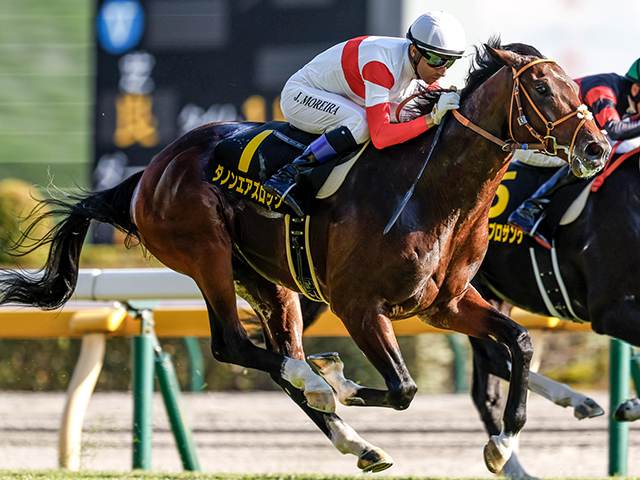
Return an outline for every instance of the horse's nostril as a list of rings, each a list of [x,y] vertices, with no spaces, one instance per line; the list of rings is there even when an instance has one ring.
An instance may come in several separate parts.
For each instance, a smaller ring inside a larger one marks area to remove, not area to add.
[[[599,158],[603,155],[604,151],[602,147],[597,143],[593,142],[595,143],[589,143],[585,151],[586,154],[589,159],[595,159]]]

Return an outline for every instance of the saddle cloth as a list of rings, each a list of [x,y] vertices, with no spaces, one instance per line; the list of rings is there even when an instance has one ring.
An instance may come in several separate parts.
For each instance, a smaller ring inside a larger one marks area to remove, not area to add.
[[[209,182],[225,190],[234,192],[271,210],[286,214],[292,214],[291,209],[279,199],[264,191],[263,184],[283,166],[291,162],[304,151],[309,144],[319,136],[297,129],[286,122],[273,121],[224,139],[217,144],[210,159],[205,178]],[[365,144],[312,169],[306,187],[310,189],[315,198],[326,198],[336,192],[348,172],[367,145]]]
[[[510,214],[526,200],[531,197],[536,190],[556,172],[559,168],[547,168],[535,167],[513,160],[504,176],[493,203],[490,213],[490,242],[495,243],[522,243],[522,232],[516,230],[509,226],[507,221]],[[554,233],[559,225],[565,225],[577,219],[583,209],[589,194],[589,188],[593,179],[577,182],[561,189],[553,196],[550,203],[545,209],[546,215],[545,220],[547,229]]]

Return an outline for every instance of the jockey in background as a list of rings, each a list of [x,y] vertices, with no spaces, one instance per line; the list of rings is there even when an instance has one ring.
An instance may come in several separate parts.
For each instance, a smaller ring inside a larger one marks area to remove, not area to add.
[[[637,59],[624,77],[614,73],[587,76],[576,80],[580,88],[580,98],[590,109],[598,126],[604,130],[612,144],[640,136],[640,118],[638,114],[640,107],[640,59]],[[582,180],[570,173],[570,166],[564,162],[560,162],[563,166],[527,200],[510,215],[508,221],[510,225],[533,237],[542,245],[551,249],[550,239],[547,239],[544,233],[539,231],[539,223],[544,217],[544,210],[552,195],[561,187]],[[539,157],[539,155],[530,155],[530,157]],[[522,163],[529,163],[525,159]]]
[[[339,154],[371,139],[374,146],[380,149],[412,139],[439,123],[446,111],[459,108],[459,93],[451,92],[442,94],[431,113],[403,123],[392,123],[391,119],[399,102],[421,88],[437,87],[437,81],[446,75],[447,70],[464,53],[466,38],[460,22],[450,14],[440,11],[423,14],[409,28],[405,38],[363,36],[338,44],[315,57],[287,81],[281,95],[281,108],[284,116],[291,125],[306,132],[323,134],[311,143],[304,152],[291,163],[283,167],[265,183],[264,188],[268,192],[279,197],[302,218],[305,214],[301,203],[295,196],[296,181],[316,165],[324,163]]]

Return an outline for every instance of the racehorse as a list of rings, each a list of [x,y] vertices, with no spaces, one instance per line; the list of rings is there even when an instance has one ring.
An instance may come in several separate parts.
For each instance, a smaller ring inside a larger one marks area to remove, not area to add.
[[[353,167],[341,188],[332,196],[316,204],[311,216],[309,245],[319,289],[362,352],[385,379],[386,390],[368,388],[349,382],[327,384],[335,379],[326,359],[316,359],[315,366],[327,379],[315,373],[305,360],[302,344],[302,321],[296,285],[285,252],[285,224],[287,217],[205,181],[205,173],[216,160],[214,150],[219,141],[254,128],[255,124],[231,123],[202,125],[176,140],[155,157],[147,168],[111,189],[90,194],[80,194],[69,201],[47,200],[54,215],[62,215],[62,221],[39,243],[52,243],[49,258],[39,279],[16,270],[6,272],[0,282],[0,304],[12,302],[52,309],[61,306],[73,293],[77,279],[79,254],[91,219],[111,224],[138,240],[164,265],[192,277],[202,292],[209,312],[212,352],[216,359],[269,373],[342,453],[355,454],[363,471],[380,471],[393,464],[387,453],[363,440],[335,414],[334,388],[343,404],[408,408],[417,388],[405,365],[390,321],[415,316],[434,326],[504,343],[510,351],[513,365],[502,433],[491,438],[485,448],[485,462],[491,471],[499,471],[512,452],[512,441],[526,421],[526,393],[532,349],[527,331],[489,305],[470,284],[481,262],[487,246],[489,208],[511,156],[505,151],[534,140],[536,148],[552,149],[564,158],[578,177],[590,176],[602,168],[610,146],[578,100],[577,86],[556,62],[543,58],[533,47],[517,44],[501,48],[498,38],[477,52],[461,98],[460,121],[449,120],[442,128],[440,141],[436,144],[433,130],[405,143],[382,150],[367,148]],[[253,345],[241,324],[236,307],[236,294],[248,301],[263,323],[266,349]],[[403,210],[388,233],[382,234],[411,183],[418,175],[432,146],[432,156]]]
[[[588,197],[580,196],[575,204],[582,207],[581,213],[577,210],[558,227],[551,252],[526,235],[510,244],[511,233],[490,241],[487,254],[473,283],[485,298],[513,305],[534,313],[559,317],[568,320],[590,322],[594,332],[618,338],[636,346],[640,346],[640,256],[634,248],[640,243],[640,176],[638,172],[640,154],[637,148],[624,154],[616,154],[610,159],[604,172],[594,180],[597,189],[587,181],[577,187]],[[501,346],[471,338],[474,356],[472,397],[490,436],[500,431],[500,404],[501,388],[499,378],[509,379],[509,352]],[[517,177],[504,181],[503,198],[510,197],[495,214],[494,221],[498,224],[526,198],[554,172],[544,168],[527,167],[536,171],[537,182],[523,192]],[[538,279],[550,273],[544,269],[534,272],[532,252],[537,260],[555,256],[553,269],[559,288],[566,293],[550,302],[553,310],[540,292]],[[640,404],[636,399],[619,406],[614,416],[619,421],[640,419]],[[517,166],[514,161],[510,168],[526,174],[527,166]],[[517,461],[514,454],[509,462],[514,465]],[[501,202],[496,198],[495,206]]]

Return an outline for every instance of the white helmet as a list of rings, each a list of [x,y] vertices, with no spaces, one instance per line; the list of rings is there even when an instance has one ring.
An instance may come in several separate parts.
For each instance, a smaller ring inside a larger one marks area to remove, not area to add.
[[[426,13],[417,18],[409,28],[406,37],[420,52],[427,51],[452,57],[460,57],[464,53],[466,42],[466,38],[465,33],[461,24],[454,16],[443,11],[435,11]]]

